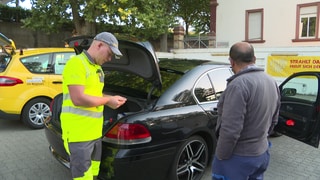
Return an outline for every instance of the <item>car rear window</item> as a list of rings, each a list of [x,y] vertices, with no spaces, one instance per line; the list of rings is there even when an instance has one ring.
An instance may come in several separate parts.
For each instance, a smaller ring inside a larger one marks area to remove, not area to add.
[[[111,92],[113,91],[117,92],[120,91],[124,93],[128,93],[137,97],[143,98],[147,96],[152,87],[151,83],[138,76],[126,72],[110,71],[105,71],[105,91]],[[181,78],[184,73],[190,70],[196,66],[208,61],[196,60],[190,60],[162,59],[159,63],[160,72],[162,81],[162,90],[155,90],[153,94],[154,97],[159,97],[164,92],[173,84],[179,79]]]
[[[145,98],[147,94],[151,87],[151,83],[136,75],[129,73],[125,72],[113,71],[104,71],[105,75],[105,78],[104,91],[111,92],[121,92],[128,95],[134,96],[136,97]]]

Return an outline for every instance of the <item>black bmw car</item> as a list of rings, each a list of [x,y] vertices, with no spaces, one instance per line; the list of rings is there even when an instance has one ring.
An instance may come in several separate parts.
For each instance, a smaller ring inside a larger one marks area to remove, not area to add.
[[[199,180],[203,175],[207,166],[211,162],[216,144],[215,129],[217,117],[217,105],[219,97],[226,87],[226,79],[233,74],[228,65],[218,65],[211,62],[196,60],[158,60],[152,48],[149,43],[137,43],[126,41],[119,41],[121,51],[124,56],[103,65],[103,69],[106,77],[104,91],[108,94],[117,94],[127,97],[127,103],[115,110],[106,107],[104,112],[103,145],[100,170],[98,178],[104,180]],[[320,71],[314,72],[298,72],[285,79],[279,86],[281,94],[281,105],[278,124],[275,128],[276,131],[318,148],[320,139]],[[45,122],[45,133],[52,153],[64,166],[69,167],[69,158],[63,147],[59,115],[59,108],[61,108],[61,93],[52,102],[53,113]],[[74,46],[77,53],[88,47],[92,41],[92,37],[74,37],[68,41],[69,45]]]
[[[104,92],[108,94],[117,94],[127,98],[127,102],[118,109],[111,109],[106,106],[104,111],[103,146],[99,178],[104,180],[115,179],[124,180],[128,179],[147,180],[199,180],[203,175],[207,166],[211,163],[216,143],[215,130],[217,115],[216,107],[219,97],[226,86],[226,79],[233,74],[228,65],[218,65],[211,62],[198,60],[158,60],[150,44],[146,43],[138,43],[120,40],[119,44],[123,57],[114,59],[102,66],[106,77],[105,82]],[[65,166],[69,167],[69,158],[63,146],[59,116],[56,109],[53,114],[45,123],[45,132],[52,154]],[[78,45],[74,47],[78,53],[90,45],[92,38],[86,37],[82,39],[75,38],[68,41],[71,46]],[[52,102],[52,108],[59,108],[61,103],[61,95]]]

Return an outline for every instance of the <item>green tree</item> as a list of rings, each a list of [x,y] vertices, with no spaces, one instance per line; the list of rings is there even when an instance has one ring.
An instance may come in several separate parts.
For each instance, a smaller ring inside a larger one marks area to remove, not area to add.
[[[15,13],[15,17],[11,17],[14,18],[16,22],[20,22],[20,18],[22,17],[20,17],[23,10],[20,6],[20,2],[24,2],[26,0],[12,0],[10,1],[4,1],[8,3],[6,4],[10,3],[15,4],[15,6],[18,12],[19,11],[21,12],[19,13]]]
[[[101,31],[109,31],[115,33],[119,33],[126,36],[126,38],[143,40],[160,39],[160,51],[167,51],[167,36],[170,28],[174,28],[177,23],[178,19],[183,19],[186,24],[186,31],[188,35],[189,26],[195,27],[196,32],[209,32],[210,20],[209,0],[199,0],[196,2],[192,0],[114,0],[101,1],[99,0],[31,0],[32,8],[32,16],[23,21],[25,27],[35,30],[43,31],[48,33],[57,32],[63,28],[71,31],[78,35],[93,35]]]
[[[196,0],[198,1],[190,0],[173,0],[173,9],[176,17],[178,17],[182,18],[185,23],[185,29],[187,36],[189,33],[189,27],[191,26],[195,28],[196,32],[201,33],[199,32],[205,33],[209,32],[210,26],[210,0]]]
[[[156,38],[163,34],[167,33],[169,25],[173,23],[173,18],[169,13],[164,0],[133,0],[110,0],[106,1],[96,0],[92,0],[88,1],[84,0],[38,0],[32,2],[32,16],[24,21],[24,26],[36,30],[41,30],[49,33],[58,31],[67,24],[71,24],[71,28],[73,26],[75,32],[80,35],[93,35],[97,33],[97,31],[105,30],[113,32],[118,32],[129,35],[140,40],[145,40],[151,38]]]

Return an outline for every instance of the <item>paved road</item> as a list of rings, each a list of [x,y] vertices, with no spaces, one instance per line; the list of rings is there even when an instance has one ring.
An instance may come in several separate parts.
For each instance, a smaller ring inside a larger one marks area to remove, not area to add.
[[[9,121],[0,119],[0,180],[71,180],[70,172],[54,159],[49,152],[47,142],[44,134],[44,130],[31,130],[26,127],[19,121]],[[265,180],[320,180],[320,150],[291,139],[285,136],[280,137],[271,139],[273,146],[271,150],[271,160],[270,165],[265,175]],[[205,175],[202,180],[210,180],[210,166]],[[153,180],[151,176],[149,180]]]

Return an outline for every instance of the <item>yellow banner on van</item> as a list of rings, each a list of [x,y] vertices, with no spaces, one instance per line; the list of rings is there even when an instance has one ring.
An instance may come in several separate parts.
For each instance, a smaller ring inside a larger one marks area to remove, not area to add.
[[[319,71],[320,69],[320,56],[268,56],[266,68],[266,72],[270,75],[276,77],[287,77],[294,73],[304,71]]]

